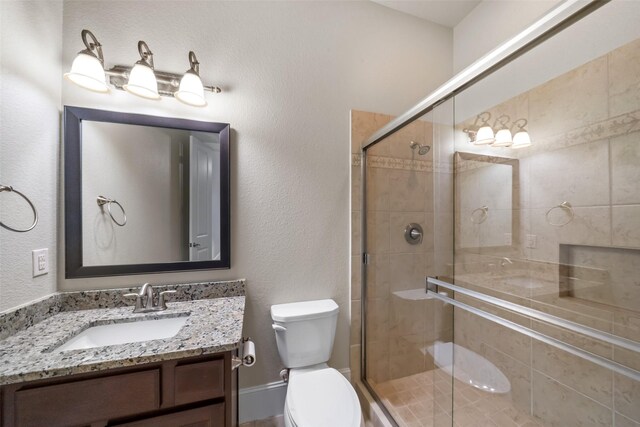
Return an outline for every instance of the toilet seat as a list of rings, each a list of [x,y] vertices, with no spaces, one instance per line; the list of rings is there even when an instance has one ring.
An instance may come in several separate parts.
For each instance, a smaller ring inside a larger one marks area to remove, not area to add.
[[[285,408],[285,416],[293,427],[361,427],[361,413],[359,401],[354,389],[345,377],[333,368],[324,368],[305,372],[298,372],[290,377],[287,392]]]

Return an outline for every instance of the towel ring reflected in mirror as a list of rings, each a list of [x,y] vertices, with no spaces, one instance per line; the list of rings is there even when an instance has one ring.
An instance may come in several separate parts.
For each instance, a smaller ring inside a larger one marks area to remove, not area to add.
[[[489,207],[485,205],[484,206],[474,209],[471,214],[470,217],[471,222],[475,224],[481,224],[487,220]],[[481,212],[479,219],[477,221],[475,218],[477,212]]]
[[[19,229],[13,228],[7,225],[0,221],[0,226],[8,230],[21,233],[30,231],[35,227],[38,222],[38,215],[37,210],[34,205],[28,197],[21,192],[14,189],[12,186],[0,185],[0,192],[11,192],[15,193],[24,199],[29,205],[32,210],[33,214],[33,222],[28,228],[24,229]]]
[[[102,207],[107,204],[107,210],[110,217],[115,224],[122,227],[126,225],[127,221],[127,217],[126,212],[122,205],[114,199],[110,199],[104,196],[97,196],[97,202],[98,206]],[[116,204],[122,212],[123,218],[122,222],[119,222],[113,215],[111,209],[112,204]]]
[[[573,208],[571,204],[567,201],[563,201],[562,203],[551,208],[546,212],[545,217],[546,221],[549,225],[557,227],[561,227],[566,225],[570,223],[575,217],[575,213]],[[563,222],[555,223],[550,219],[549,215],[556,209],[561,209],[569,214],[569,218]]]

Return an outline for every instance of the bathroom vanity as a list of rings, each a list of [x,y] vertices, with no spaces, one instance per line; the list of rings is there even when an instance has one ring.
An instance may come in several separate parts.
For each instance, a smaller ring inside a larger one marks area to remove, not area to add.
[[[176,359],[171,361],[145,364],[131,368],[116,369],[2,386],[2,427],[79,426],[127,426],[131,427],[228,426],[234,425],[234,402],[235,376],[231,373],[231,351],[203,357]]]
[[[244,281],[212,284],[184,285],[169,285],[157,288],[176,290],[176,302],[170,302],[166,311],[134,314],[132,306],[124,306],[126,290],[79,292],[59,294],[0,318],[0,360],[0,427],[127,426],[133,427],[232,426],[237,425],[237,370],[233,368],[232,358],[236,355],[241,336],[244,311]],[[143,326],[152,338],[160,329],[170,336],[147,340],[136,331]],[[163,321],[180,319],[179,327],[172,332]],[[130,341],[111,345],[98,344],[101,339],[105,342],[114,339]],[[132,332],[111,328],[123,325]],[[10,325],[21,329],[8,332]],[[77,339],[88,332],[90,338]],[[162,328],[153,326],[160,320]],[[109,335],[112,329],[118,333]]]

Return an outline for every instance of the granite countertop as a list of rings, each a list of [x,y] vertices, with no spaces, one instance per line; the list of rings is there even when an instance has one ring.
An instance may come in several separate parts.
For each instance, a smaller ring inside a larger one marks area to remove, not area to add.
[[[243,282],[241,292],[231,296],[214,296],[177,302],[169,302],[167,311],[133,314],[133,307],[107,307],[66,311],[64,308],[41,321],[0,340],[0,385],[109,369],[228,351],[237,348],[242,337],[245,298]],[[57,352],[57,347],[89,327],[114,323],[138,321],[187,316],[186,322],[176,335],[170,338],[84,349]],[[122,290],[112,291],[107,292],[122,294]]]

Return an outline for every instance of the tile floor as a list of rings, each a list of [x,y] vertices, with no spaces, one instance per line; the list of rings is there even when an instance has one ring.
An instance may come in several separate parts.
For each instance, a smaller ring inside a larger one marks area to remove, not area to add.
[[[272,417],[266,419],[248,422],[242,424],[238,427],[284,427],[284,420],[282,415],[278,416]]]
[[[508,395],[496,395],[483,392],[456,380],[455,385],[455,393],[452,394],[452,378],[440,370],[433,370],[373,385],[374,389],[378,394],[395,419],[401,427],[430,427],[451,426],[452,407],[455,407],[453,427],[540,427],[544,425],[541,421],[512,405]]]

